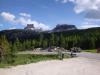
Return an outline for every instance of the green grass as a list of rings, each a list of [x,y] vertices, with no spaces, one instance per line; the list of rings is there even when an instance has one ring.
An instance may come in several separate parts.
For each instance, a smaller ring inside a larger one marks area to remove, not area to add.
[[[96,49],[92,49],[94,50],[82,50],[82,52],[85,52],[96,53]]]
[[[15,62],[14,62],[10,64],[8,64],[0,63],[0,67],[2,68],[6,67],[19,65],[24,64],[35,63],[40,61],[53,60],[58,59],[58,56],[56,55],[40,55],[26,54],[18,54],[15,59]]]

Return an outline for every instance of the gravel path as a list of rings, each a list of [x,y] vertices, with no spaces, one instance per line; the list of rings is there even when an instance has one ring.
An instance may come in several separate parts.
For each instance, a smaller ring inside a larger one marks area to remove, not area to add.
[[[37,63],[27,64],[29,65],[23,65],[15,67],[3,69],[0,69],[0,75],[100,75],[100,60],[92,59],[82,57],[79,57],[70,59],[65,59],[62,61],[59,60],[45,61]]]
[[[80,53],[76,53],[78,57],[83,57],[93,59],[100,60],[100,53],[92,53],[86,52],[82,52]]]

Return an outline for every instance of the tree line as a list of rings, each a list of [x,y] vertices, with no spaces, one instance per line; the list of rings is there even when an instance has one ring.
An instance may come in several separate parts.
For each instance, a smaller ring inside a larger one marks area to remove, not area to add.
[[[35,32],[33,33],[29,31],[24,31],[26,32],[25,34],[21,32],[17,31],[14,33],[8,36],[7,35],[7,34],[1,36],[5,36],[5,37],[8,41],[11,46],[16,46],[17,50],[21,51],[22,50],[30,50],[34,48],[40,47],[41,48],[46,48],[54,46],[58,47],[62,47],[66,49],[69,49],[73,47],[79,47],[83,49],[94,49],[100,47],[100,29],[89,29],[85,30],[77,30],[61,32],[57,32],[45,33],[47,32],[35,33]]]
[[[33,50],[35,48],[45,48],[43,49],[54,46],[58,47],[62,47],[66,49],[69,49],[73,47],[79,47],[83,49],[92,49],[99,48],[100,46],[100,29],[89,29],[91,30],[87,29],[89,30],[80,30],[82,31],[77,30],[73,31],[61,32],[56,32],[46,33],[48,32],[37,33],[36,36],[35,34],[33,38],[31,37],[30,38],[26,35],[30,35],[32,36],[33,33],[31,32],[32,34],[29,34],[30,32],[26,32],[29,33],[24,36],[21,36],[25,34],[21,33],[22,35],[19,36],[19,32],[15,31],[17,32],[17,34],[15,33],[13,34],[8,37],[7,34],[4,34],[0,36],[0,61],[2,61],[6,63],[9,63],[14,61],[13,57],[14,59],[16,56],[17,51]],[[15,40],[13,41],[11,40],[12,36],[13,35],[14,35],[13,37],[15,37]],[[21,37],[23,38],[20,38]],[[27,37],[29,38],[26,38]]]

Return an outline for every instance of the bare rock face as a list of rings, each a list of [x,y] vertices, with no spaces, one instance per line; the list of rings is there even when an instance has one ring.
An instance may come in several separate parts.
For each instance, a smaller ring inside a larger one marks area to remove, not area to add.
[[[30,30],[34,30],[35,29],[34,24],[27,24],[27,25],[24,29]]]
[[[38,29],[34,27],[34,24],[27,24],[27,26],[23,29],[27,30],[31,30],[37,32],[42,32],[42,30],[43,29],[39,28]]]
[[[58,32],[63,31],[73,30],[77,29],[75,26],[75,25],[61,24],[58,24],[53,30],[54,32]]]

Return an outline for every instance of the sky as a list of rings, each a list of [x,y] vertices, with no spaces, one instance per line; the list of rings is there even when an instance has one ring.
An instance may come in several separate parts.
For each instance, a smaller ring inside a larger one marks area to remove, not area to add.
[[[94,27],[100,27],[100,0],[0,0],[0,31],[2,30],[19,29],[24,29],[24,26],[25,28],[27,24],[35,24],[33,25],[37,28],[42,28],[44,30],[50,30],[54,28],[57,24],[67,24],[74,25],[78,28],[80,29],[84,29]]]

